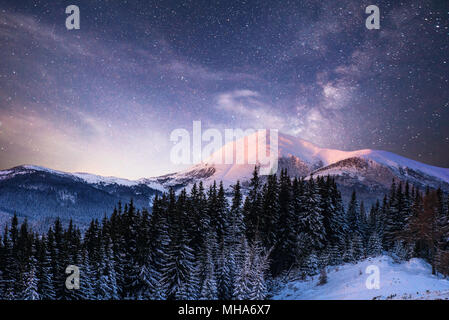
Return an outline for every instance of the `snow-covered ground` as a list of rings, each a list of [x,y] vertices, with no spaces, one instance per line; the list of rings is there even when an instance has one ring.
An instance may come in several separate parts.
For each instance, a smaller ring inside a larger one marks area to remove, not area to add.
[[[396,263],[387,255],[374,258],[368,258],[356,264],[346,264],[342,266],[328,268],[328,282],[323,285],[317,285],[319,276],[314,277],[306,281],[292,281],[287,283],[272,299],[298,300],[344,300],[348,299],[357,300],[386,299],[449,299],[449,280],[431,274],[431,266],[422,259],[412,259],[408,262]],[[368,289],[366,283],[368,278],[373,276],[372,270],[367,274],[367,268],[372,265],[377,266],[379,271],[379,289]]]

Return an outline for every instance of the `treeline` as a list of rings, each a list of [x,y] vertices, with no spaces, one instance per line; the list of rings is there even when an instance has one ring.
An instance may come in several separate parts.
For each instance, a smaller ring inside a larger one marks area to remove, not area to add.
[[[255,168],[246,198],[242,193],[240,183],[232,187],[232,194],[227,195],[222,185],[213,184],[205,191],[202,184],[194,185],[188,194],[184,189],[177,196],[173,190],[154,199],[152,212],[136,210],[132,201],[123,207],[120,203],[109,217],[101,221],[93,220],[84,235],[71,223],[64,229],[58,219],[45,235],[39,235],[30,230],[26,222],[19,226],[16,216],[5,230],[0,245],[0,298],[5,299],[263,299],[268,297],[272,280],[293,272],[304,278],[319,273],[326,266],[355,261],[389,251],[400,259],[422,257],[431,262],[435,269],[444,274],[448,274],[448,202],[441,191],[427,191],[423,194],[407,185],[393,183],[391,193],[366,212],[363,202],[358,203],[355,191],[346,211],[336,184],[332,177],[321,177],[307,180],[289,177],[286,171],[267,177],[264,184]],[[68,290],[65,285],[66,278],[65,269],[69,264],[80,268],[80,290]]]

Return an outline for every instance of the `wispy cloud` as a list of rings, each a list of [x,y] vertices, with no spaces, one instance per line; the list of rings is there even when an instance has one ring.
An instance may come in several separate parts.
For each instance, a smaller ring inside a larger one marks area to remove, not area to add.
[[[216,108],[221,111],[225,111],[234,118],[238,118],[243,123],[249,123],[253,126],[258,126],[255,129],[261,128],[282,130],[287,128],[286,120],[274,107],[263,100],[263,96],[259,93],[255,91],[244,89],[223,93],[218,95],[216,99],[217,103]]]

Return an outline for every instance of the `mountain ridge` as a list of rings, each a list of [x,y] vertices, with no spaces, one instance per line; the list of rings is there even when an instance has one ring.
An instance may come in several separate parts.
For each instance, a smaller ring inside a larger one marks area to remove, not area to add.
[[[320,148],[309,142],[295,137],[280,133],[278,153],[279,169],[288,169],[289,175],[305,177],[312,175],[324,175],[343,176],[349,173],[348,166],[353,166],[347,159],[359,159],[367,165],[380,167],[379,178],[384,186],[388,187],[394,177],[400,180],[410,180],[411,183],[423,186],[429,184],[437,189],[439,183],[444,188],[449,189],[449,168],[443,168],[429,165],[386,151],[380,150],[364,149],[352,151],[345,151],[334,149]],[[202,163],[176,173],[165,175],[163,185],[168,187],[175,185],[180,181],[189,181],[189,178],[201,176],[208,185],[213,181],[222,181],[227,187],[239,180],[243,181],[251,179],[255,164],[213,164],[226,152],[235,148],[238,142],[234,141],[224,146]],[[245,149],[245,161],[251,160],[255,163],[255,155],[247,155],[249,149]],[[161,181],[160,177],[144,179],[146,181]],[[388,182],[384,181],[389,175]],[[335,169],[339,166],[340,171]],[[387,173],[384,169],[388,169]]]
[[[309,165],[311,170],[308,174],[316,174],[323,171],[324,169],[333,167],[342,161],[353,158],[361,158],[374,161],[380,164],[398,168],[402,167],[406,167],[421,171],[426,174],[439,178],[444,182],[449,183],[449,168],[446,168],[430,165],[398,155],[392,152],[373,149],[363,149],[351,151],[346,151],[335,149],[318,147],[312,143],[302,139],[285,134],[279,134],[279,152],[278,159],[287,159],[293,157],[297,163],[299,161]],[[237,141],[233,141],[220,149],[203,162],[183,170],[158,176],[148,177],[136,179],[130,179],[111,176],[103,176],[91,173],[83,172],[68,172],[52,169],[46,167],[28,164],[19,165],[8,169],[0,170],[0,180],[11,171],[24,170],[29,170],[44,171],[56,174],[76,177],[88,183],[117,184],[128,186],[133,186],[141,184],[147,184],[152,181],[163,180],[172,177],[180,177],[187,173],[197,172],[197,178],[209,177],[219,172],[225,171],[226,174],[222,175],[220,180],[226,180],[226,176],[237,167],[242,167],[249,170],[252,175],[255,164],[215,164],[209,163],[217,154],[228,148],[235,145]],[[231,175],[240,177],[246,175],[240,173]],[[255,158],[252,156],[248,156],[244,159]],[[235,183],[236,179],[230,179]]]
[[[70,173],[33,165],[23,165],[0,171],[0,224],[8,220],[13,212],[38,224],[40,219],[47,219],[59,216],[66,220],[73,218],[82,225],[94,218],[100,219],[106,214],[110,214],[118,201],[127,202],[132,198],[138,208],[150,208],[154,196],[173,188],[178,191],[184,188],[189,190],[193,184],[202,181],[206,188],[215,181],[222,181],[227,191],[238,179],[242,184],[243,193],[247,191],[249,181],[254,169],[255,164],[213,164],[210,159],[181,171],[160,176],[135,180],[113,177],[106,177],[88,173]],[[311,143],[301,139],[283,134],[279,134],[278,163],[278,173],[283,169],[287,169],[290,176],[296,176],[308,179],[319,176],[333,176],[342,194],[343,200],[347,202],[353,190],[357,191],[358,199],[368,205],[383,197],[389,190],[392,180],[407,182],[422,190],[427,186],[435,189],[440,187],[444,192],[449,193],[449,169],[427,165],[386,151],[366,149],[350,151],[320,148]],[[216,151],[211,157],[223,154],[226,148],[234,150],[237,141],[233,141]],[[246,153],[246,159],[251,159],[254,155]]]

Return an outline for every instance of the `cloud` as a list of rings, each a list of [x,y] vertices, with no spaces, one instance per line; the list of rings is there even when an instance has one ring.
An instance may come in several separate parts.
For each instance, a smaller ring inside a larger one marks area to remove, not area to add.
[[[286,119],[280,114],[275,112],[274,110],[280,110],[273,106],[265,102],[259,92],[245,89],[219,94],[215,101],[217,101],[216,108],[221,111],[225,111],[231,116],[242,120],[242,123],[249,123],[253,126],[258,127],[254,129],[277,129],[282,131],[284,129],[288,126]]]

